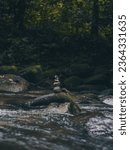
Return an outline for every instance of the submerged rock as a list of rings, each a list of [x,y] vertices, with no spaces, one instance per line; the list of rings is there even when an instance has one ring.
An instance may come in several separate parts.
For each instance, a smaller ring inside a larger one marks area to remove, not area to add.
[[[51,103],[59,103],[70,102],[71,100],[71,98],[66,94],[62,92],[58,93],[53,93],[41,96],[36,98],[31,102],[30,103],[29,105],[31,106],[35,106],[48,105]]]
[[[11,74],[7,74],[3,75],[0,75],[0,91],[13,92],[20,92],[24,91],[28,89],[29,83],[24,79],[19,76],[18,76]]]

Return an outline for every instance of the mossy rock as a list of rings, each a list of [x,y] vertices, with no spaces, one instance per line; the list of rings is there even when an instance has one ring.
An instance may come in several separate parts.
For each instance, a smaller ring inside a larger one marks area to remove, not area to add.
[[[28,89],[29,83],[24,79],[19,76],[18,76],[11,74],[7,74],[3,75],[0,75],[0,91],[13,92],[20,92],[24,91]]]
[[[25,72],[28,73],[36,74],[40,72],[42,72],[42,66],[40,65],[32,65],[34,66],[30,66],[22,70]]]
[[[59,92],[61,93],[53,93],[41,96],[40,96],[36,98],[28,104],[31,106],[35,106],[48,105],[51,103],[59,103],[60,104],[61,103],[74,101],[75,97],[74,97],[63,92]]]
[[[76,76],[71,76],[73,77],[70,77],[64,80],[64,84],[66,88],[73,89],[77,86],[81,85],[83,83],[82,79]]]
[[[85,63],[87,64],[72,64],[70,67],[70,72],[69,70],[70,74],[71,75],[75,75],[81,77],[83,77],[90,74],[92,69],[90,68],[89,64]]]
[[[18,70],[17,66],[13,65],[11,66],[1,66],[0,69],[0,73],[3,74],[11,74],[9,73],[13,74],[11,73],[16,73]]]
[[[43,72],[42,67],[41,65],[32,65],[34,66],[30,66],[22,70],[21,73],[25,79],[26,79],[30,82],[37,83],[41,81],[43,76]]]

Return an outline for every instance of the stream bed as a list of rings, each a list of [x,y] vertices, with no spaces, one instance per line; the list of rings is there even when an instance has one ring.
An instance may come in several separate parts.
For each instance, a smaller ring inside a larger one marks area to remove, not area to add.
[[[67,113],[55,113],[45,112],[44,108],[40,107],[35,109],[25,110],[21,108],[14,105],[13,103],[18,102],[25,102],[29,99],[32,99],[38,95],[29,93],[25,96],[5,93],[0,95],[0,150],[113,150],[113,124],[112,126],[113,120],[112,116],[113,116],[112,96],[99,96],[103,103],[99,104],[80,104],[82,111],[79,115],[74,115]],[[9,105],[9,101],[13,102]]]

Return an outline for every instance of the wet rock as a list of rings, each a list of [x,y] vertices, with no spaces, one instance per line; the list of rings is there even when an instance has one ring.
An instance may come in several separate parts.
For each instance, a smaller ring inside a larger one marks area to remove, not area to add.
[[[70,113],[70,103],[64,103],[60,104],[56,103],[52,103],[48,105],[48,106],[44,111],[48,113]]]
[[[103,90],[102,93],[101,91],[99,97],[102,102],[109,105],[113,105],[113,89],[105,89],[107,90]]]
[[[35,106],[48,105],[51,103],[55,103],[60,102],[58,103],[67,102],[63,99],[59,99],[61,98],[57,97],[57,94],[53,93],[49,94],[46,95],[40,96],[34,99],[33,101],[29,102],[29,106]]]
[[[76,97],[72,95],[62,92],[58,93],[52,93],[47,95],[41,96],[26,104],[30,107],[42,106],[42,105],[46,106],[52,103],[54,103],[63,104],[67,102],[69,103],[69,107],[68,109],[70,113],[75,114],[80,112],[81,110],[79,106],[74,101]]]
[[[103,102],[106,104],[111,105],[113,105],[113,97],[106,97]]]
[[[111,95],[103,96],[105,95],[100,95],[100,98],[103,103],[107,104],[112,106],[113,104],[113,96]]]
[[[19,76],[18,76],[11,74],[7,74],[3,75],[0,75],[0,91],[13,92],[20,92],[24,91],[28,89],[29,83],[24,79]]]

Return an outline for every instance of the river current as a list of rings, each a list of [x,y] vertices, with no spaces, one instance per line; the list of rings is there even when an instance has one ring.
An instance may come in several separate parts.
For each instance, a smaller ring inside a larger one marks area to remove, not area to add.
[[[21,100],[26,101],[27,98],[25,99],[21,97],[11,96],[7,95],[5,96],[0,96],[0,150],[112,150],[113,148],[113,124],[112,126],[113,120],[112,116],[113,111],[112,102],[112,96],[100,96],[103,103],[99,104],[84,104],[80,105],[82,111],[79,115],[74,115],[67,113],[57,113],[45,112],[44,108],[40,107],[35,109],[25,110],[19,107],[13,106],[13,104],[9,105],[3,102],[8,101],[9,97],[13,101],[17,101],[21,98]]]

